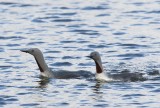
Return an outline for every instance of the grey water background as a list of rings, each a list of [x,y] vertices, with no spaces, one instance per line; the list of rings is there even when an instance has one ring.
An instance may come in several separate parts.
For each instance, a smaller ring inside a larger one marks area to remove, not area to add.
[[[95,65],[93,61],[85,57],[93,51],[99,51],[102,57],[103,65],[108,73],[117,73],[127,69],[132,72],[140,72],[146,74],[151,72],[160,70],[160,0],[34,0],[27,0],[23,1],[19,0],[1,0],[0,3],[0,80],[0,107],[10,108],[14,107],[18,108],[23,107],[36,107],[40,108],[53,107],[86,108],[111,107],[126,108],[130,107],[135,108],[160,108],[160,75],[152,76],[147,81],[129,82],[118,82],[100,83],[94,80],[80,79],[52,79],[44,81],[39,76],[39,72],[38,67],[34,59],[31,55],[20,52],[19,50],[25,48],[40,48],[44,54],[45,59],[50,68],[54,70],[67,70],[76,71],[80,70],[89,71],[95,74]]]

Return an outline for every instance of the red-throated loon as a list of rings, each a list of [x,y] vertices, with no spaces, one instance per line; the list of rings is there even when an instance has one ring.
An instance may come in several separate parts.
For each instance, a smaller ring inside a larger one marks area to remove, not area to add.
[[[66,70],[53,71],[48,67],[43,56],[42,52],[37,48],[30,48],[32,49],[27,49],[19,50],[26,53],[28,53],[34,56],[35,59],[40,71],[42,76],[50,78],[66,79],[73,78],[87,78],[95,76],[90,72],[81,70],[79,71],[64,71]]]
[[[106,81],[142,81],[147,79],[145,78],[144,78],[142,73],[137,73],[137,72],[135,73],[123,72],[116,74],[105,74],[102,64],[101,58],[99,53],[97,51],[91,52],[89,56],[86,56],[94,60],[96,65],[96,79]]]

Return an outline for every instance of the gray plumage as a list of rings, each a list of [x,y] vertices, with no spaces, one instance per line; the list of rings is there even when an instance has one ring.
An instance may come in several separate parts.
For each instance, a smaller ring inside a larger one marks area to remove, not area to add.
[[[79,71],[67,71],[65,70],[53,71],[48,67],[44,59],[42,52],[37,48],[32,48],[30,49],[24,49],[20,51],[27,53],[28,53],[34,56],[35,59],[40,71],[42,76],[50,78],[66,79],[77,78],[88,78],[93,77],[93,74],[90,72],[81,70]]]

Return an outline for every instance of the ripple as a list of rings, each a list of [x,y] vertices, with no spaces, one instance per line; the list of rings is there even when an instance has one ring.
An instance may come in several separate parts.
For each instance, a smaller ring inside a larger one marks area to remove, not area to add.
[[[97,107],[109,107],[109,105],[107,104],[97,104],[93,106]]]
[[[68,106],[70,104],[66,102],[59,102],[61,103],[57,103],[52,106],[57,106],[55,107],[60,106],[62,107],[63,106]]]
[[[52,20],[52,22],[60,22],[64,23],[65,22],[70,22],[79,21],[81,20],[69,19],[54,19],[56,20]]]
[[[155,10],[147,12],[148,14],[152,14],[152,13],[156,14],[160,14],[160,10]]]
[[[98,6],[92,7],[94,6],[89,6],[82,9],[83,10],[100,10],[109,9],[109,8],[105,6],[106,7],[102,6]]]
[[[116,46],[121,46],[126,48],[129,49],[134,49],[145,48],[149,48],[149,46],[148,45],[144,45],[134,44],[119,44]],[[142,36],[141,38],[143,38]]]
[[[138,36],[136,37],[134,38],[144,39],[148,37],[145,36]]]
[[[150,92],[160,93],[160,89],[159,88],[152,91]]]
[[[58,7],[63,10],[64,8],[64,10],[68,9],[72,9],[68,7]]]
[[[75,41],[63,40],[65,41],[61,41],[60,43],[75,43]]]
[[[5,70],[12,67],[13,66],[4,65],[3,67],[1,64],[0,69],[1,70]]]
[[[61,13],[58,15],[67,16],[72,16],[78,14],[76,12],[72,12],[70,13]]]
[[[11,5],[16,4],[18,3],[10,2],[0,2],[0,5]]]
[[[8,37],[4,36],[6,37],[0,36],[0,39],[5,40],[11,40],[9,39],[14,40],[21,40],[26,39],[26,38],[19,36],[10,36]]]
[[[94,49],[84,48],[80,48],[76,50],[80,51],[92,51]]]
[[[0,5],[8,5],[14,7],[28,7],[39,6],[37,5],[26,4],[22,4],[14,2],[0,2]]]
[[[72,48],[72,50],[77,48],[78,47],[68,46],[64,46],[66,47],[61,47],[67,50],[68,51],[70,51]]]
[[[11,99],[6,99],[6,101],[10,101],[13,102],[14,101],[18,101],[18,99],[14,98],[9,98]]]
[[[73,24],[71,25],[66,26],[69,28],[81,28],[82,26],[86,26],[86,24]],[[71,31],[71,32],[75,32],[73,31],[75,30]]]
[[[146,24],[136,23],[138,24],[133,24],[130,26],[146,26],[144,25],[148,26]]]
[[[61,53],[61,51],[48,51],[47,49],[46,53]]]
[[[29,107],[38,106],[40,104],[36,103],[30,103],[26,104],[22,104],[19,106],[25,106]]]
[[[61,17],[59,16],[58,16],[54,14],[55,15],[50,14],[44,17],[39,17],[32,20],[36,20],[34,21],[39,20],[43,21],[46,20],[46,21],[50,19],[56,19]]]
[[[150,22],[148,23],[153,24],[160,24],[160,20],[158,19],[156,19]]]
[[[4,49],[2,48],[0,48],[0,52],[4,52]],[[5,58],[0,58],[0,59],[4,59]]]
[[[78,66],[91,66],[91,64],[89,63],[79,63]]]
[[[15,47],[17,47],[21,45],[19,44],[7,44],[5,45],[0,45],[2,46]]]
[[[98,32],[98,31],[91,30],[87,30],[77,29],[75,30],[69,31],[71,32],[75,32],[80,34],[89,35],[97,35],[95,36],[100,35]]]
[[[123,58],[127,60],[128,59],[132,59],[138,57],[144,57],[144,54],[138,53],[125,53],[127,54],[123,54],[115,55],[119,57],[125,57]]]
[[[35,18],[37,19],[33,19],[32,22],[40,23],[44,23],[46,22],[39,18]]]
[[[6,86],[4,85],[0,85],[0,90],[6,89]]]
[[[117,32],[113,33],[113,35],[123,35],[127,33],[124,32]]]
[[[81,89],[82,91],[82,89],[87,87],[89,85],[85,84],[78,84],[74,86],[74,88],[79,89]]]
[[[136,11],[132,11],[124,12],[125,13],[130,13],[134,14],[141,13],[146,13],[146,11],[140,10]]]
[[[78,59],[79,57],[66,56],[62,57],[62,59]]]
[[[77,43],[88,43],[89,41],[82,40],[78,40]]]
[[[55,66],[71,66],[72,64],[68,62],[57,62],[51,65]]]
[[[88,45],[89,48],[104,48],[108,46],[105,45]]]
[[[28,45],[32,46],[33,45],[37,45],[45,43],[43,42],[31,42],[26,45]]]
[[[1,102],[0,106],[3,105],[1,106],[8,104],[9,103],[13,103],[14,101],[18,101],[17,97],[16,99],[15,96],[10,96],[4,95],[0,95],[2,98],[0,98],[0,104]]]
[[[128,95],[123,95],[123,97],[139,97],[144,96],[146,95],[138,94],[126,94]]]
[[[97,15],[97,17],[99,17],[110,16],[110,14],[101,14]]]
[[[132,4],[134,4],[134,5],[138,6],[142,6],[146,3],[141,2],[137,2]]]

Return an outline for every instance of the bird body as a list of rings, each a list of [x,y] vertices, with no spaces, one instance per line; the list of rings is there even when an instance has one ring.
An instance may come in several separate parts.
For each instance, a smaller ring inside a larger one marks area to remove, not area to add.
[[[34,56],[35,59],[41,73],[41,77],[42,76],[50,78],[66,79],[75,78],[79,78],[83,77],[84,78],[88,78],[93,76],[93,74],[89,72],[81,70],[79,71],[68,71],[64,70],[54,71],[51,70],[46,63],[42,53],[38,48],[32,48],[30,49],[24,49],[20,51],[27,53],[28,53]]]
[[[116,74],[106,74],[103,68],[101,58],[99,53],[95,51],[94,52],[90,52],[92,53],[88,56],[86,56],[94,60],[96,65],[96,76],[95,76],[97,80],[110,81],[133,81],[146,80],[146,78],[144,78],[142,73],[136,73],[138,72],[134,73],[124,72]]]

